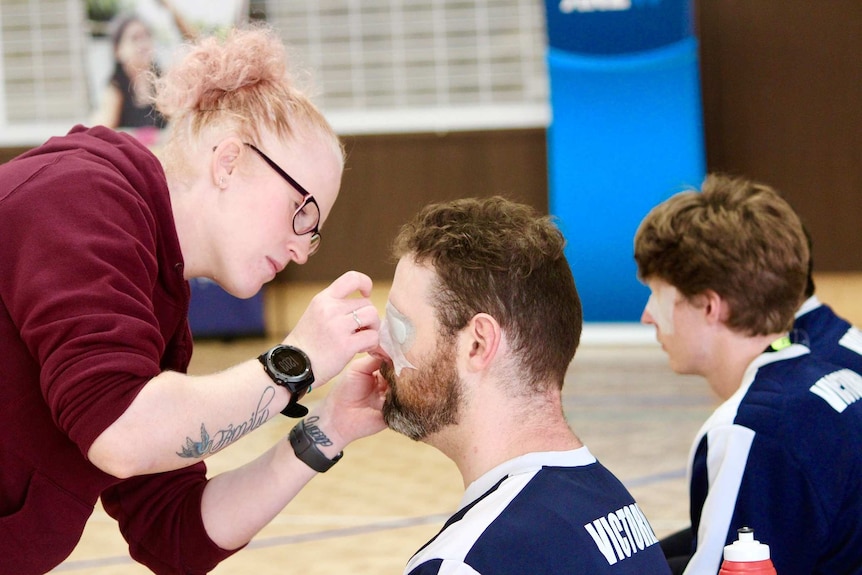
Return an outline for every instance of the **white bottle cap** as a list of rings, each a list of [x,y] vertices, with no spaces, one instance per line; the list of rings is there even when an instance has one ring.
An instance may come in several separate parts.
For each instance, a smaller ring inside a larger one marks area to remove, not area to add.
[[[754,539],[754,533],[753,529],[746,527],[738,529],[738,540],[724,547],[724,559],[731,562],[750,562],[768,560],[770,556],[769,546]]]

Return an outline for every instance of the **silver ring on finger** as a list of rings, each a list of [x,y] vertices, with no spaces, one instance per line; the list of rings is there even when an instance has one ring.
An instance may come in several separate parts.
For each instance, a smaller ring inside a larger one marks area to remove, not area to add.
[[[352,313],[353,318],[357,325],[356,331],[360,331],[363,327],[362,323],[358,315],[356,310],[353,310]]]

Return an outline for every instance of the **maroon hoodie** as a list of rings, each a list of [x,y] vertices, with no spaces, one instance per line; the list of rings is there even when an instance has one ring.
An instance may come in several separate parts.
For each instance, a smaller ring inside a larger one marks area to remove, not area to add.
[[[121,480],[96,469],[85,457],[93,441],[125,411],[145,384],[163,370],[186,371],[193,348],[187,320],[190,291],[183,277],[183,260],[175,227],[165,175],[157,158],[131,136],[100,127],[89,129],[78,125],[64,137],[58,137],[0,166],[0,394],[0,575],[44,573],[64,560],[75,547],[98,498],[118,522],[133,557],[157,573],[206,573],[230,553],[217,547],[205,533],[199,506],[206,480],[203,462],[181,470]],[[129,437],[128,449],[135,450],[136,437]]]

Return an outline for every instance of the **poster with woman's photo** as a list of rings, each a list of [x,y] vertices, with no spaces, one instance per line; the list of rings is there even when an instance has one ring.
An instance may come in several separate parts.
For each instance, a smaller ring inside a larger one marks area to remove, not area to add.
[[[152,85],[151,71],[159,75],[168,69],[184,43],[203,35],[222,34],[231,27],[244,21],[248,12],[248,0],[87,0],[87,12],[90,26],[89,69],[92,106],[91,125],[102,125],[131,132],[148,145],[155,145],[166,122],[151,105]]]

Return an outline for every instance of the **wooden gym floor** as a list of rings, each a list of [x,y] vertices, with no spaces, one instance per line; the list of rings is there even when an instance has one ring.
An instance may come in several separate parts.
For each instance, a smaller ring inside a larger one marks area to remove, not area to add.
[[[412,553],[434,535],[459,502],[463,489],[460,476],[452,463],[435,450],[387,430],[349,446],[342,461],[330,471],[317,477],[248,546],[212,571],[217,575],[282,575],[286,573],[374,575],[399,574]],[[717,403],[701,378],[673,375],[650,330],[631,326],[586,326],[581,346],[570,369],[564,390],[564,406],[571,426],[593,453],[628,486],[660,537],[687,525],[688,501],[685,479],[685,465],[691,439]],[[267,324],[274,333],[263,338],[197,342],[191,372],[205,373],[224,368],[254,356],[278,341],[320,286],[289,288],[288,293],[267,294]],[[97,507],[75,552],[51,573],[99,575],[136,575],[150,572],[130,559],[115,522]],[[286,436],[294,422],[278,417],[235,445],[207,460],[211,474],[243,464]],[[818,275],[819,297],[857,325],[862,325],[862,304],[856,294],[862,293],[862,275]],[[376,305],[385,302],[386,286],[376,288]],[[315,390],[308,400],[319,400],[328,392],[326,387]]]

